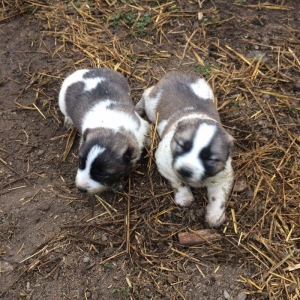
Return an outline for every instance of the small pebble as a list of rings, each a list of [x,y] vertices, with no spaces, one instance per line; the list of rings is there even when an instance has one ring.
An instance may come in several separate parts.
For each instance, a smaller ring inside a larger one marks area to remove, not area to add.
[[[23,198],[29,198],[33,196],[33,193],[29,191],[28,191],[23,194]]]
[[[1,261],[1,266],[2,272],[10,272],[14,270],[12,269],[14,269],[12,265],[6,261]]]
[[[244,180],[238,180],[235,184],[233,190],[238,193],[241,192],[245,191],[247,189],[248,185],[246,181]]]
[[[109,234],[106,233],[102,234],[101,238],[103,242],[107,241],[108,239],[108,235]]]
[[[229,292],[228,294],[227,290],[224,290],[224,294],[223,292],[224,296],[224,298],[227,299],[231,298],[230,297]]]
[[[240,292],[237,296],[236,300],[246,300],[247,296],[248,295],[244,292]]]
[[[266,100],[270,99],[270,95],[268,94],[263,94],[262,98]]]
[[[50,207],[51,207],[49,203],[43,202],[45,203],[41,203],[37,208],[37,210],[40,210],[45,212],[49,211]]]
[[[267,37],[263,37],[262,39],[262,43],[266,44],[269,43],[269,38]]]
[[[38,156],[41,156],[44,152],[44,150],[39,150],[37,153]]]
[[[121,183],[119,186],[118,184],[117,191],[119,192],[123,192],[124,191],[124,187]]]
[[[87,264],[88,263],[90,262],[90,258],[86,256],[83,258],[83,262]]]
[[[294,92],[300,92],[300,81],[299,81],[295,82],[295,83],[293,88]]]
[[[40,217],[36,216],[37,217],[33,217],[33,219],[32,219],[34,223],[38,223],[40,221]]]
[[[85,295],[87,299],[91,298],[92,294],[90,291],[86,291],[85,294]]]
[[[247,54],[247,58],[255,61],[259,61],[261,58],[261,62],[265,63],[266,62],[269,60],[265,53],[261,51],[258,50],[255,50],[251,51],[251,52]]]

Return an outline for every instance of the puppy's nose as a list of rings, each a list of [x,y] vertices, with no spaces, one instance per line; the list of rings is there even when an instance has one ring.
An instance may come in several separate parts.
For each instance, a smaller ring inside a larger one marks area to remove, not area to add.
[[[181,168],[180,168],[178,172],[179,172],[179,174],[187,178],[190,177],[191,177],[192,173],[192,171],[190,169],[183,167]]]
[[[87,193],[87,189],[81,188],[82,187],[77,187],[79,191],[83,193]]]

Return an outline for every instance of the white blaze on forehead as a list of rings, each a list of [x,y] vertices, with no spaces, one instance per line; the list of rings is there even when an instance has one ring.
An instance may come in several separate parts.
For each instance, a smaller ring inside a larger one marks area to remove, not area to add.
[[[104,79],[106,78],[99,77],[97,78],[85,78],[84,80],[85,86],[84,91],[89,91],[96,88],[98,84],[106,80]]]
[[[87,158],[86,164],[86,168],[90,169],[90,167],[92,163],[98,155],[99,155],[104,152],[106,148],[102,147],[98,146],[100,145],[96,145],[92,147],[89,152]]]
[[[77,186],[81,186],[82,187],[87,188],[91,187],[91,180],[92,182],[94,181],[90,178],[90,174],[91,166],[93,162],[97,157],[99,155],[104,152],[106,148],[101,147],[97,145],[94,145],[90,150],[87,156],[86,161],[85,169],[82,169],[84,170],[78,168],[76,179],[76,182]]]
[[[216,125],[211,125],[204,123],[200,125],[195,135],[193,148],[198,154],[199,152],[199,150],[209,145],[217,129]]]
[[[116,102],[109,100],[104,100],[93,107],[85,116],[82,123],[82,129],[83,133],[87,128],[93,129],[92,128],[104,127],[108,129],[112,129],[116,131],[123,126],[127,130],[132,132],[136,131],[139,125],[128,113],[114,110],[108,107]]]
[[[206,100],[214,100],[214,97],[213,92],[209,85],[208,84],[204,79],[201,78],[194,83],[190,84],[190,86],[192,90],[198,97],[203,99]]]

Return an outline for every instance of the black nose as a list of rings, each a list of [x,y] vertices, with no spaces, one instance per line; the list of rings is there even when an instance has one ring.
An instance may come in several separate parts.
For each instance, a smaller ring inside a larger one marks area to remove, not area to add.
[[[78,190],[83,193],[87,193],[87,190],[83,188],[78,187]]]
[[[187,178],[190,177],[191,177],[192,173],[193,172],[189,169],[182,167],[184,168],[179,169],[179,171],[178,171],[181,176],[182,174],[182,176]]]

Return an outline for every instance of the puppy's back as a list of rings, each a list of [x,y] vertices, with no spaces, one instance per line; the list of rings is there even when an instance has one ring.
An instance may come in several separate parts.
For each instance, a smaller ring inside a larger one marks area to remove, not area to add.
[[[214,101],[214,96],[212,90],[208,84],[204,79],[194,75],[177,72],[169,72],[154,86],[149,96],[155,98],[159,96],[160,99],[157,104],[157,112],[159,112],[159,120],[167,120],[173,112],[181,112],[181,114],[185,114],[185,112],[190,111],[199,112],[208,116],[219,122],[219,116],[216,109]]]
[[[107,100],[111,100],[123,106],[129,106],[130,110],[134,106],[130,96],[130,88],[127,81],[123,75],[113,70],[106,68],[100,68],[98,69],[88,69],[78,70],[65,79],[62,85],[59,97],[59,104],[62,112],[70,118],[74,124],[74,125],[79,131],[80,127],[81,121],[86,114],[88,112],[97,104]]]

